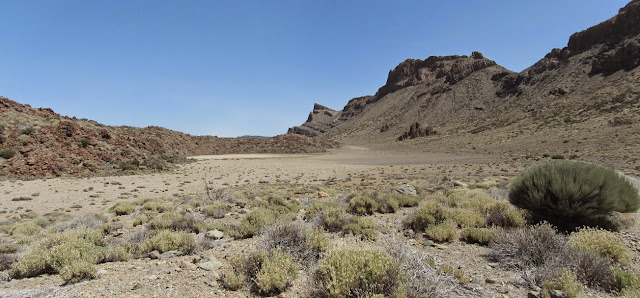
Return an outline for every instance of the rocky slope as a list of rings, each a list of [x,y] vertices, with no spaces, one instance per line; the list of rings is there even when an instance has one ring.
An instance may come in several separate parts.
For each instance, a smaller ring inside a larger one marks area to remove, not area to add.
[[[420,142],[437,143],[442,147],[473,150],[479,147],[491,152],[508,147],[515,153],[523,154],[559,151],[567,153],[578,145],[589,147],[600,155],[617,148],[627,148],[626,155],[636,150],[640,128],[640,46],[640,1],[634,0],[621,9],[616,16],[586,30],[573,34],[569,39],[568,46],[562,49],[554,49],[538,62],[519,73],[511,72],[475,51],[469,56],[430,57],[425,60],[408,59],[389,72],[387,83],[374,95],[351,100],[322,135],[348,144],[392,144],[401,139],[412,139],[411,135],[418,136],[417,140],[405,141],[415,145]],[[301,127],[320,125],[311,119]],[[415,130],[418,126],[424,129],[429,128],[438,134]],[[289,133],[297,133],[299,128],[291,128]],[[576,142],[567,144],[568,139]]]
[[[166,168],[169,163],[181,161],[187,155],[243,153],[290,153],[319,152],[336,145],[332,142],[295,135],[282,135],[271,138],[222,138],[207,136],[193,136],[159,127],[136,128],[123,126],[117,127],[103,125],[91,120],[71,118],[60,115],[47,108],[35,109],[0,96],[0,153],[0,177],[34,178],[67,175],[85,176],[89,175],[118,173],[124,170],[154,170]]]

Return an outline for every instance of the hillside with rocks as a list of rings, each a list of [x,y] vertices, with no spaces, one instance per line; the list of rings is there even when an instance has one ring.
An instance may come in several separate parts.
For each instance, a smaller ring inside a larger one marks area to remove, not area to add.
[[[519,73],[511,71],[486,58],[480,52],[474,52],[469,56],[432,56],[424,60],[408,59],[389,72],[386,84],[378,89],[375,95],[356,98],[349,101],[342,111],[334,111],[331,118],[310,117],[306,123],[288,130],[290,134],[319,135],[348,144],[375,146],[411,146],[447,151],[454,150],[506,153],[517,155],[563,154],[579,156],[597,161],[617,164],[640,170],[640,165],[636,159],[623,158],[637,152],[640,123],[640,36],[640,1],[631,1],[612,18],[571,36],[566,48],[552,50],[538,62]]]
[[[213,136],[194,136],[156,126],[141,128],[122,126],[117,127],[104,125],[90,120],[72,118],[60,115],[47,108],[32,108],[28,105],[21,104],[0,96],[0,148],[3,152],[0,162],[0,177],[23,178],[35,178],[71,175],[76,176],[108,175],[136,171],[162,170],[170,167],[170,164],[185,161],[185,157],[191,155],[245,153],[302,153],[321,152],[336,145],[332,142],[295,135],[282,135],[270,138],[220,138]]]

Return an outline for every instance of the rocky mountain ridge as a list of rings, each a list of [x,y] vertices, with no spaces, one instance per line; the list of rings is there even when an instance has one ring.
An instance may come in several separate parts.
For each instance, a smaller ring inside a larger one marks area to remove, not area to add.
[[[563,142],[569,137],[597,146],[596,151],[608,150],[607,135],[635,136],[640,122],[640,70],[640,0],[630,2],[612,18],[571,36],[566,48],[552,50],[537,63],[518,73],[507,70],[476,51],[468,56],[430,57],[424,60],[408,59],[389,72],[387,83],[379,89],[375,95],[352,99],[343,109],[341,117],[334,119],[312,119],[298,127],[290,129],[290,134],[308,130],[312,127],[325,126],[325,132],[315,134],[345,143],[362,144],[390,144],[416,136],[410,143],[438,141],[444,148],[448,139],[455,139],[464,144],[464,148],[471,150],[481,146],[495,152],[497,144],[510,144],[523,154],[530,150],[571,150],[566,142],[553,147],[541,141],[528,147],[516,144],[526,141],[526,135],[539,135]],[[637,137],[621,138],[620,147],[637,145]],[[417,127],[429,128],[438,134],[419,131]]]
[[[37,178],[69,175],[78,176],[107,175],[142,170],[161,170],[189,155],[246,153],[297,153],[320,152],[337,145],[333,142],[296,135],[282,135],[270,138],[220,138],[213,136],[194,136],[160,127],[154,126],[139,128],[123,126],[108,126],[89,120],[72,118],[60,115],[48,108],[32,108],[28,105],[21,104],[0,96],[0,172],[0,177],[19,178]]]

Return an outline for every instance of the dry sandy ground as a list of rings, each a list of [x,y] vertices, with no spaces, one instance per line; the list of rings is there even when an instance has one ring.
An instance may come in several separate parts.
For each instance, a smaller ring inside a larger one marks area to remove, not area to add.
[[[368,150],[367,148],[350,146],[324,154],[287,155],[255,154],[204,156],[193,157],[195,162],[183,165],[171,172],[144,175],[85,178],[61,178],[26,181],[4,180],[0,184],[0,218],[6,218],[29,211],[44,214],[55,211],[64,211],[74,214],[97,212],[121,199],[158,198],[204,193],[205,178],[210,187],[218,188],[263,183],[320,184],[338,181],[345,184],[376,183],[398,184],[405,182],[420,182],[430,178],[446,176],[450,178],[479,179],[490,176],[514,176],[524,167],[523,162],[509,160],[500,156],[480,155]],[[26,197],[32,200],[15,200]]]

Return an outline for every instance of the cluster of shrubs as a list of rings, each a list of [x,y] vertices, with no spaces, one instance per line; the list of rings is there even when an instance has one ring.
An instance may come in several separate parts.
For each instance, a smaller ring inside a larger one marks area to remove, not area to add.
[[[463,229],[460,238],[469,243],[487,244],[497,227],[523,227],[526,222],[526,212],[513,206],[507,202],[498,201],[488,196],[484,190],[480,189],[469,190],[465,189],[453,189],[444,194],[439,192],[427,196],[417,210],[404,219],[403,223],[405,227],[419,233],[425,233],[426,237],[436,242],[449,242],[458,238],[458,229]]]

